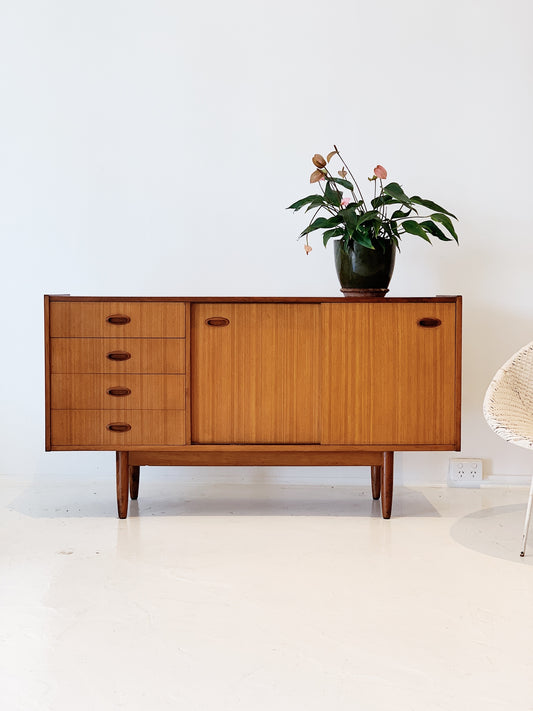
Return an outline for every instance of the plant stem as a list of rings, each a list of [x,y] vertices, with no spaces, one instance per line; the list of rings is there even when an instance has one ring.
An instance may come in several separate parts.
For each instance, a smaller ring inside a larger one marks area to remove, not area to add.
[[[384,204],[382,204],[383,214],[383,219],[386,220],[387,218],[387,211],[386,213],[387,206]],[[380,179],[380,197],[384,196],[383,195],[383,182],[381,178]]]
[[[402,216],[395,218],[395,221],[410,219],[426,219],[430,220],[431,219],[429,216],[425,215],[410,215],[406,216]]]
[[[339,158],[347,170],[354,183],[357,188],[363,204],[364,212],[368,211],[364,198],[364,197],[358,184],[350,169],[342,157],[336,145],[334,143],[334,148]]]
[[[321,204],[314,213],[310,221],[308,226],[311,225],[319,211],[324,207]],[[308,233],[304,236],[306,236],[306,242],[308,245]],[[304,235],[300,235],[300,237],[302,236]]]

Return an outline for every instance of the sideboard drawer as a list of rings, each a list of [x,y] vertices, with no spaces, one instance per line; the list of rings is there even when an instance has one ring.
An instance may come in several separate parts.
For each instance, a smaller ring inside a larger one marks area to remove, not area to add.
[[[159,410],[181,410],[185,408],[185,375],[133,374],[99,374],[57,373],[51,376],[51,409],[106,410],[142,409]]]
[[[88,410],[51,410],[51,446],[64,446],[81,447],[102,446],[119,449],[131,445],[160,446],[184,445],[186,441],[185,428],[185,412],[181,410],[126,410],[110,411]]]
[[[103,301],[65,302],[59,301],[50,304],[50,337],[101,337],[105,338],[130,337],[157,338],[157,337],[180,338],[185,337],[185,303],[159,302],[123,302]]]
[[[50,346],[51,373],[185,373],[185,339],[156,339],[124,338],[120,339],[74,338],[51,338]]]

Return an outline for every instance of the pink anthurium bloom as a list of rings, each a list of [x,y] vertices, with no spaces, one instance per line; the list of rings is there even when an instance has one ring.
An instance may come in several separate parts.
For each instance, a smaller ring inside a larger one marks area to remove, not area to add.
[[[383,180],[387,178],[387,173],[386,169],[382,166],[381,165],[377,165],[374,170],[374,175]]]
[[[307,255],[312,251],[312,247],[308,244],[306,244],[305,246],[304,244],[304,249]]]
[[[351,199],[348,197],[343,197],[341,201],[341,207],[345,207],[350,203]]]

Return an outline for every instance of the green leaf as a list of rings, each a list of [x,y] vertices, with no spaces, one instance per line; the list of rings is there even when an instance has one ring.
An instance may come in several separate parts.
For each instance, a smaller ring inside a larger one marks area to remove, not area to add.
[[[455,231],[453,224],[450,219],[446,215],[437,213],[430,214],[430,219],[435,222],[438,222],[444,225],[444,227],[448,230],[458,244],[458,237]]]
[[[332,187],[330,179],[329,181],[328,179],[324,195],[324,200],[335,207],[340,207],[342,198],[342,195],[338,189]]]
[[[325,247],[328,241],[332,238],[343,235],[345,231],[344,227],[338,227],[333,229],[325,231],[323,234],[323,241]]]
[[[436,225],[432,221],[428,220],[420,223],[423,228],[432,235],[443,241],[453,241],[451,237],[446,236],[444,232]]]
[[[392,204],[396,202],[393,198],[387,195],[380,195],[370,201],[373,208],[377,208],[384,205],[388,205]]]
[[[421,225],[413,220],[407,220],[404,222],[402,222],[402,226],[405,230],[407,232],[421,237],[428,242],[431,243],[430,239]]]
[[[409,198],[398,183],[391,183],[383,187],[383,193],[391,197],[395,200],[399,202],[409,206],[411,202]]]
[[[291,209],[296,211],[300,209],[304,206],[310,203],[317,201],[322,204],[323,202],[323,196],[318,194],[314,194],[309,196],[308,196],[297,201],[287,208],[285,209]]]
[[[316,195],[314,201],[310,201],[305,211],[306,212],[307,212],[318,207],[322,207],[326,208],[327,205],[324,199],[323,195]]]
[[[374,210],[363,214],[359,219],[358,221],[358,225],[361,225],[371,220],[379,219],[379,213],[375,210]]]
[[[370,238],[366,233],[357,233],[353,236],[354,241],[370,249],[376,249]]]
[[[306,213],[314,209],[322,207],[322,208],[326,209],[326,203],[325,205],[323,201],[315,201],[317,202],[310,203],[307,207],[305,211]]]
[[[353,191],[354,187],[352,183],[344,179],[338,178],[331,178],[332,181],[351,191]]]
[[[392,213],[391,217],[391,221],[394,221],[401,218],[405,218],[409,216],[411,214],[412,210],[410,209],[406,211],[402,211],[401,209]]]
[[[383,227],[388,236],[394,244],[396,248],[400,252],[399,241],[399,236],[396,225],[396,223],[384,222]]]
[[[432,201],[420,198],[419,196],[414,196],[409,199],[414,203],[423,206],[427,208],[438,212],[443,213],[457,219],[457,217],[450,212],[441,207],[437,204]]]
[[[345,208],[340,210],[338,214],[345,222],[349,226],[353,229],[357,227],[359,216],[356,211],[354,202],[352,203]]]
[[[363,201],[361,200],[360,200],[356,202],[351,202],[345,207],[348,208],[354,208],[356,209],[363,205]]]
[[[302,231],[300,236],[303,236],[309,233],[318,229],[323,229],[327,228],[331,226],[329,223],[329,219],[321,217],[315,220],[306,228]]]
[[[343,220],[337,215],[330,218],[326,218],[320,217],[313,221],[306,229],[301,232],[300,236],[303,236],[309,233],[318,229],[326,229],[337,225]]]

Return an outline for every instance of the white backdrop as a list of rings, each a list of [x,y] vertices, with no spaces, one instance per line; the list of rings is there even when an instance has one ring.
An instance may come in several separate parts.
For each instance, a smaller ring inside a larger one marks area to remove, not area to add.
[[[2,346],[1,474],[22,477],[75,470],[82,473],[113,467],[110,453],[44,453],[44,414],[42,296],[45,292],[93,295],[338,295],[332,255],[316,238],[309,258],[296,238],[305,218],[284,208],[309,190],[310,157],[337,144],[363,183],[378,162],[409,192],[433,199],[459,215],[460,247],[438,243],[431,247],[415,237],[406,238],[391,285],[391,296],[464,294],[463,456],[483,458],[487,474],[512,475],[533,472],[532,456],[499,440],[487,427],[480,411],[484,392],[495,370],[519,347],[533,339],[533,223],[531,215],[533,98],[532,3],[528,0],[383,0],[379,3],[339,0],[332,5],[314,0],[207,0],[195,3],[166,0],[4,0],[0,2],[0,222],[2,246]],[[443,483],[451,453],[406,453],[397,456],[398,479],[407,483]]]

